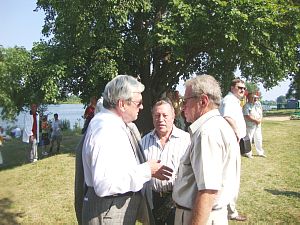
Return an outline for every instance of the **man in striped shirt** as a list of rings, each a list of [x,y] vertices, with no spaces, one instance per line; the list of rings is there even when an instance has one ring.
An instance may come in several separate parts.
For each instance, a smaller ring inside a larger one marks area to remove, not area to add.
[[[151,183],[152,187],[153,213],[156,221],[156,225],[165,224],[174,224],[175,208],[172,204],[172,191],[175,178],[180,162],[181,158],[190,144],[190,134],[174,126],[175,112],[170,100],[167,98],[158,101],[154,106],[152,110],[154,129],[142,138],[142,146],[147,160],[153,159],[162,161],[161,163],[171,168],[175,172],[170,180],[161,181],[155,178],[152,178]]]

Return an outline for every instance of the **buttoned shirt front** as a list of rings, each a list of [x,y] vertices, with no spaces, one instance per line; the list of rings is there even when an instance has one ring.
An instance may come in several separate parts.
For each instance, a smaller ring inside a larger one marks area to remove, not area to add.
[[[243,115],[247,115],[253,117],[255,119],[261,120],[262,118],[262,109],[260,105],[259,104],[255,104],[248,102],[250,103],[246,103],[243,108]],[[252,128],[257,126],[257,124],[255,122],[245,119],[246,125],[248,127],[252,127]]]
[[[168,180],[162,181],[152,177],[152,190],[159,192],[163,192],[172,191],[174,181],[176,177],[176,173],[178,169],[181,158],[187,149],[190,143],[190,137],[189,133],[179,129],[173,124],[173,128],[169,138],[163,149],[162,147],[159,138],[154,130],[150,132],[142,138],[142,145],[146,159],[148,160],[152,159],[157,160],[161,160],[161,163],[169,167],[174,171],[172,177]]]
[[[123,120],[114,113],[106,109],[104,109],[93,117],[87,131],[83,146],[82,156],[84,172],[84,178],[87,186],[93,187],[97,195],[101,197],[125,193],[130,191],[137,192],[143,188],[143,184],[151,179],[151,171],[148,163],[138,164],[128,136],[127,127]]]
[[[239,138],[242,138],[246,136],[246,125],[243,114],[242,108],[240,104],[240,100],[232,93],[230,92],[222,99],[221,104],[219,110],[220,110],[220,114],[224,117],[228,117],[232,118],[235,122],[238,130],[238,134]]]
[[[173,189],[173,198],[176,203],[184,207],[192,209],[198,192],[202,190],[217,190],[218,192],[217,197],[213,205],[213,209],[225,207],[233,197],[236,190],[238,188],[236,184],[237,170],[240,160],[239,147],[234,132],[226,120],[220,115],[218,110],[216,109],[208,112],[199,118],[188,128],[191,136],[191,145],[182,158],[180,164],[178,172],[178,177],[175,182]]]

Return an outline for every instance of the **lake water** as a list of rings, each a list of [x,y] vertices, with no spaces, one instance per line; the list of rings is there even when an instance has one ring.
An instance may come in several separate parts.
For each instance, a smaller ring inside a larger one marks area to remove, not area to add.
[[[62,120],[69,120],[70,124],[70,128],[73,129],[76,122],[80,127],[83,127],[84,120],[82,117],[84,113],[85,109],[84,105],[82,104],[60,104],[58,105],[48,105],[47,109],[44,114],[48,115],[48,120],[53,120],[54,116],[54,113],[57,113],[59,115],[59,119]],[[1,126],[5,128],[10,127],[18,127],[22,129],[24,128],[24,117],[25,113],[21,112],[17,117],[15,122],[8,121],[4,121],[0,118],[0,126]]]

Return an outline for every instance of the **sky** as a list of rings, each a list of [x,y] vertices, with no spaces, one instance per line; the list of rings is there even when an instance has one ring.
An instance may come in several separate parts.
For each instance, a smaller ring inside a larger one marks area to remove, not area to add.
[[[0,0],[0,44],[5,48],[19,46],[24,46],[27,50],[31,50],[34,42],[38,42],[43,37],[41,32],[44,21],[44,15],[43,11],[33,12],[36,7],[36,0]],[[275,100],[278,96],[286,94],[288,90],[290,82],[288,79],[279,83],[279,85],[267,91],[263,88],[261,84],[259,86],[263,100]],[[181,82],[179,89],[180,93],[184,94],[184,89]]]

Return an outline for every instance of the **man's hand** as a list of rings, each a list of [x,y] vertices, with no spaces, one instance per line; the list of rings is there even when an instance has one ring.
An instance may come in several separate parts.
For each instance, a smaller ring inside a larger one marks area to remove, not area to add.
[[[148,160],[150,161],[146,161],[149,163],[151,171],[151,176],[156,178],[160,180],[169,180],[169,176],[170,178],[172,175],[173,170],[170,168],[166,166],[161,164],[160,161],[161,160]]]
[[[258,125],[262,122],[260,121],[262,120],[258,119],[254,122]]]
[[[34,135],[31,135],[29,139],[29,140],[32,144],[35,138]]]

